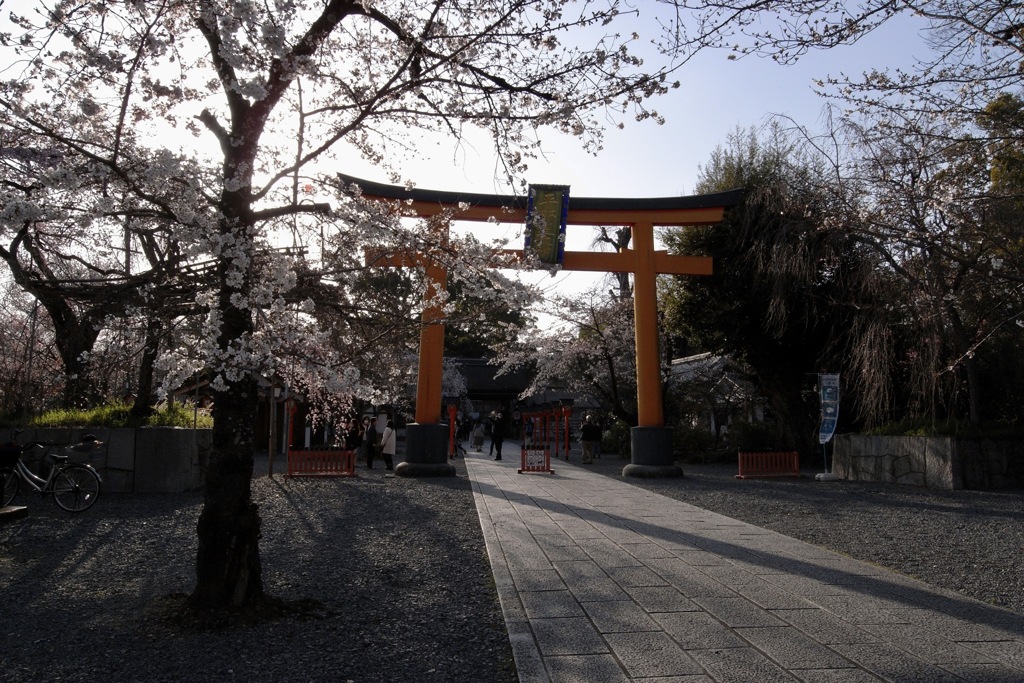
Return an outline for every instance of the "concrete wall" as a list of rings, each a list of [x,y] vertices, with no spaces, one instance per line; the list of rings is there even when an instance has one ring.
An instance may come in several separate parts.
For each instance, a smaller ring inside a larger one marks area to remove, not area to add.
[[[167,427],[113,429],[97,428],[73,429],[25,429],[18,437],[18,443],[33,441],[60,444],[71,444],[79,442],[84,434],[92,434],[105,443],[105,447],[94,453],[86,455],[70,452],[73,460],[87,462],[98,470],[103,481],[104,490],[112,492],[171,493],[201,489],[212,442],[212,431],[208,429],[197,430]],[[14,429],[0,429],[0,442],[7,442],[13,437]]]
[[[888,437],[845,434],[834,436],[832,472],[843,479],[896,483],[950,490],[965,489],[987,490],[1024,487],[1024,444],[1010,440],[974,439],[955,439],[951,437]]]

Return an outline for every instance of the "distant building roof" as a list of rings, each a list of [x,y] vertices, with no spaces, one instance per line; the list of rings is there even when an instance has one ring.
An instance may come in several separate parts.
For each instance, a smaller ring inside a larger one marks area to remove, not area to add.
[[[673,376],[683,381],[706,375],[723,372],[726,362],[726,357],[717,355],[710,352],[703,353],[677,359],[671,360],[671,371]]]
[[[492,364],[486,359],[454,358],[449,361],[454,363],[466,379],[467,392],[471,398],[501,398],[516,397],[528,387],[532,379],[528,369],[521,368],[515,371],[497,375],[500,366]]]

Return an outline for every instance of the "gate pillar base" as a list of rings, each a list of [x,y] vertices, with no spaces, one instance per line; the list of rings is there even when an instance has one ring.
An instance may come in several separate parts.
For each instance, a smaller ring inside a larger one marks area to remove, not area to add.
[[[409,423],[406,428],[406,444],[404,461],[395,465],[395,475],[405,477],[428,477],[455,476],[457,470],[448,461],[449,426],[444,424],[429,424]]]
[[[672,429],[667,427],[633,427],[631,431],[631,464],[625,466],[622,472],[623,476],[656,478],[683,477],[683,471],[675,462],[672,446]]]

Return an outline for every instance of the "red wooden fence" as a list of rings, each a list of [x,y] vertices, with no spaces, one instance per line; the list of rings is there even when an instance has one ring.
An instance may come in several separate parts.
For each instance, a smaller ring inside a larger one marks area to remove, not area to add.
[[[800,477],[798,453],[794,451],[790,452],[742,452],[738,452],[739,472],[735,477],[740,479],[751,478],[776,477]]]
[[[289,449],[287,457],[287,476],[332,476],[355,477],[355,452],[350,450],[321,449],[317,450],[297,450]]]

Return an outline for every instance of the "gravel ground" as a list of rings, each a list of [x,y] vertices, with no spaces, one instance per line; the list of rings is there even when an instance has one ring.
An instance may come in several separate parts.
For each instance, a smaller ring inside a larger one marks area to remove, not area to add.
[[[266,591],[288,601],[318,600],[320,607],[309,614],[214,631],[180,627],[166,616],[194,582],[195,528],[202,502],[199,493],[168,495],[104,494],[93,509],[76,516],[61,512],[51,501],[21,494],[14,503],[28,506],[28,516],[0,524],[0,681],[247,681],[325,681],[510,682],[518,680],[465,467],[459,461],[457,478],[410,480],[361,469],[355,479],[297,479],[256,477],[252,489],[263,519],[261,553]]]
[[[733,464],[683,465],[683,479],[628,479],[633,484],[685,502],[863,560],[994,605],[1024,614],[1024,491],[939,491],[900,485],[846,481],[818,482],[813,477],[819,470],[805,470],[802,478],[736,479],[737,465]],[[606,455],[583,467],[619,478],[626,460]],[[573,453],[571,463],[580,464]]]
[[[200,493],[172,495],[105,494],[93,509],[75,517],[62,512],[50,501],[22,495],[14,502],[28,506],[28,516],[0,523],[0,681],[41,681],[424,681],[504,683],[517,679],[464,464],[457,459],[458,477],[441,479],[404,479],[362,469],[356,479],[292,479],[257,476],[252,485],[264,521],[261,548],[267,593],[292,602],[316,601],[308,614],[217,630],[187,629],[166,618],[172,607],[192,588],[196,522],[201,506]],[[895,570],[1024,614],[1024,492],[942,492],[880,484],[814,481],[812,471],[804,479],[735,480],[735,465],[686,465],[684,478],[668,480],[628,479],[629,483]],[[607,455],[587,468],[617,478],[625,461]],[[265,459],[255,470],[265,474]]]

